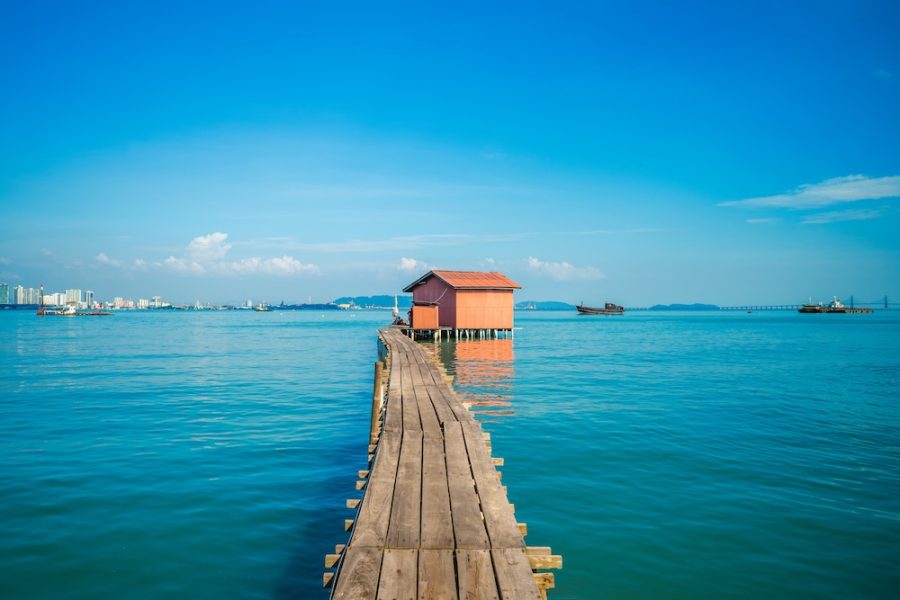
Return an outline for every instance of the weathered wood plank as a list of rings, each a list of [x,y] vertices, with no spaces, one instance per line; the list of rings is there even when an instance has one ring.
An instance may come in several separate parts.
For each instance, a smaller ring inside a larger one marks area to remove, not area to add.
[[[438,417],[427,390],[421,374],[420,365],[411,363],[408,370],[412,380],[417,404],[419,410],[421,425],[423,431],[426,437],[432,437],[440,439],[442,434]]]
[[[418,593],[419,600],[430,600],[434,599],[449,600],[457,600],[457,585],[453,551],[448,549],[438,550],[423,550],[419,550]]]
[[[444,424],[444,442],[449,492],[453,522],[454,536],[457,548],[485,549],[489,547],[489,541],[482,517],[478,497],[476,493],[460,424],[456,421]]]
[[[363,598],[375,598],[382,564],[382,550],[375,548],[351,548],[347,549],[339,571],[332,596],[332,600],[357,600]]]
[[[485,448],[480,429],[462,426],[463,433],[480,502],[492,548],[524,548],[525,544],[517,525],[514,512],[500,483],[497,471],[493,465]]]
[[[452,548],[454,543],[448,480],[444,454],[444,445],[442,440],[425,437],[423,441],[421,541],[420,548],[427,548],[442,549]]]
[[[399,366],[399,360],[394,360],[389,378],[388,399],[384,411],[383,431],[387,431],[398,432],[402,430],[402,385],[403,371]]]
[[[403,434],[396,482],[386,545],[392,548],[418,548],[420,539],[421,512],[422,432],[406,430]]]
[[[502,600],[541,600],[541,595],[538,589],[524,551],[520,549],[507,548],[505,549],[495,549],[491,550],[496,578]]]
[[[399,366],[403,374],[402,379],[402,405],[403,423],[402,427],[404,431],[418,430],[422,431],[422,425],[410,368],[410,359],[407,350],[402,350],[399,354],[400,358],[400,362]]]
[[[351,546],[384,547],[390,520],[392,503],[401,447],[401,433],[386,432],[381,435],[376,461],[356,521],[356,526],[350,542]]]
[[[416,600],[417,592],[417,551],[413,549],[393,549],[387,548],[384,552],[377,598],[381,600]]]
[[[477,550],[456,550],[456,561],[459,596],[459,600],[499,600],[500,596],[493,569],[492,558],[488,550],[481,549]]]

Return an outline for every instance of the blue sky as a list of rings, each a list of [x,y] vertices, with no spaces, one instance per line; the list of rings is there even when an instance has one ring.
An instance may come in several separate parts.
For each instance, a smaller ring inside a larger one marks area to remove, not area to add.
[[[852,295],[859,301],[900,294],[900,5],[893,2],[724,3],[617,2],[418,5],[383,3],[158,3],[133,5],[7,2],[0,19],[0,208],[0,278],[14,285],[93,289],[99,297],[161,295],[173,301],[324,301],[346,294],[394,293],[429,268],[500,270],[524,285],[520,298],[647,305],[655,302],[783,303]]]

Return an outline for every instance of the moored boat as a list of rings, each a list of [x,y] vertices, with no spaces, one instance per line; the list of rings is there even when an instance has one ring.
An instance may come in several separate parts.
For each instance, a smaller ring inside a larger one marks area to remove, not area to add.
[[[827,306],[822,303],[814,304],[810,302],[801,306],[797,311],[801,313],[813,314],[820,313],[843,314],[869,314],[873,312],[873,308],[862,308],[848,307],[842,303],[840,299],[835,296],[832,301]]]
[[[582,303],[576,306],[576,308],[579,314],[598,315],[620,315],[624,313],[624,307],[611,303],[606,303],[604,308],[599,308],[584,306],[582,301]]]

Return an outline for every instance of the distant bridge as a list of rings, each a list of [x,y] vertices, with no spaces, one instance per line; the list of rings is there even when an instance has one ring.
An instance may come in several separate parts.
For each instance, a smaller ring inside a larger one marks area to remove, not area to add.
[[[801,305],[791,304],[785,304],[783,305],[756,305],[736,306],[720,307],[719,310],[726,311],[757,311],[770,310],[774,311],[779,310],[798,310]]]

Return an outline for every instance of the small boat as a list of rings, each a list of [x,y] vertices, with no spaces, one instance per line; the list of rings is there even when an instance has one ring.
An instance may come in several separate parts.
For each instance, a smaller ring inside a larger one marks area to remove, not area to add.
[[[255,305],[254,310],[258,312],[269,312],[270,310],[268,306],[264,304],[260,304],[256,306]]]
[[[620,315],[624,313],[624,307],[611,303],[606,303],[604,308],[598,308],[585,306],[582,303],[576,306],[576,308],[579,314],[596,315]]]

